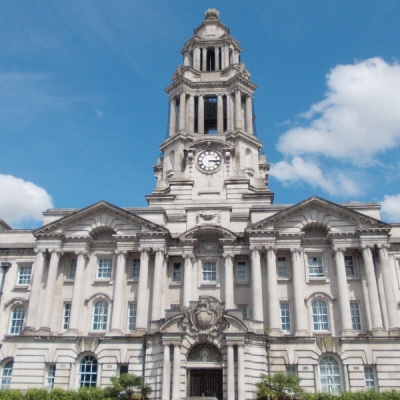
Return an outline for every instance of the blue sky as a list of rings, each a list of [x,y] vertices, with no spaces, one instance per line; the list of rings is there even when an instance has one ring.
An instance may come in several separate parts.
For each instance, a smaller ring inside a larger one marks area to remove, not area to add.
[[[15,227],[31,227],[40,225],[41,212],[48,207],[65,208],[83,207],[102,199],[120,206],[146,206],[145,194],[150,194],[156,183],[152,169],[160,153],[158,147],[167,135],[168,98],[164,92],[177,65],[182,63],[180,49],[203,19],[206,8],[215,7],[220,11],[220,19],[244,48],[240,58],[252,74],[251,78],[259,87],[254,97],[258,138],[265,144],[263,150],[272,166],[270,188],[275,194],[275,203],[294,204],[314,194],[336,202],[361,201],[377,201],[383,203],[383,216],[387,221],[400,222],[400,55],[399,36],[400,4],[398,0],[271,1],[261,0],[244,1],[110,0],[33,1],[21,0],[1,3],[0,24],[0,217]]]

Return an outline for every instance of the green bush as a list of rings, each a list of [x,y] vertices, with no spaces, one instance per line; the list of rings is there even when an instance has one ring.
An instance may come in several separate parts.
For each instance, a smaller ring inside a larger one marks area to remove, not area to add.
[[[347,392],[343,392],[338,395],[335,395],[327,393],[315,393],[317,394],[306,393],[302,396],[302,400],[400,400],[400,392],[395,390],[380,393],[370,390],[372,391]]]

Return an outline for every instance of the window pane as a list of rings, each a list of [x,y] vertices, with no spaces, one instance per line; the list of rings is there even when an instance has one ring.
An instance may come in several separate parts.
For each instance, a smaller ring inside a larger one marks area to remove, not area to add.
[[[131,331],[135,329],[136,325],[137,308],[137,304],[135,303],[131,303],[129,304],[128,319],[128,330]]]
[[[286,373],[289,375],[297,377],[297,369],[296,365],[286,365]]]
[[[280,304],[281,312],[281,329],[284,331],[289,331],[291,330],[290,321],[290,308],[288,303],[282,303]]]
[[[321,300],[317,300],[312,303],[312,309],[313,321],[314,331],[327,331],[329,330],[328,321],[328,313],[327,306],[325,302]]]
[[[237,265],[237,281],[240,282],[247,282],[248,278],[247,277],[247,266],[246,262],[240,261]]]
[[[56,371],[56,365],[54,364],[50,364],[49,366],[48,364],[47,377],[47,387],[48,389],[52,389],[54,388],[54,384]]]
[[[346,276],[350,277],[355,276],[355,272],[354,261],[352,256],[345,256],[344,258],[345,262],[346,272]]]
[[[351,301],[350,305],[352,324],[352,328],[355,330],[361,330],[361,321],[360,317],[359,304]]]
[[[308,257],[309,275],[311,277],[322,277],[324,276],[323,263],[323,258],[321,257]]]
[[[13,361],[8,361],[4,366],[2,370],[1,385],[0,389],[5,390],[10,388],[11,379],[13,370]]]
[[[287,262],[286,257],[278,257],[277,260],[277,273],[278,277],[285,278],[289,277],[288,276],[287,266]]]
[[[365,386],[367,390],[375,389],[375,383],[374,372],[374,368],[370,366],[370,367],[365,366],[364,368],[365,380]]]
[[[31,278],[32,266],[21,266],[19,269],[18,280],[18,284],[21,285],[29,285],[30,283]]]
[[[68,330],[69,328],[70,317],[71,309],[71,303],[65,303],[64,305],[63,322],[63,330]]]
[[[216,282],[216,262],[203,262],[202,277],[204,282]]]
[[[320,362],[320,369],[321,391],[324,392],[333,394],[337,394],[340,392],[341,386],[339,365],[337,361],[332,357],[328,356],[323,358]]]
[[[87,386],[86,387],[96,386],[97,378],[97,360],[92,356],[84,356],[80,364],[79,377],[79,387]]]
[[[112,260],[110,259],[99,259],[98,264],[97,278],[111,278],[112,266]]]
[[[175,282],[181,282],[182,278],[181,277],[181,263],[174,263],[173,266],[172,277],[172,281]]]
[[[248,319],[248,306],[246,305],[238,305],[238,308],[242,311],[243,315],[243,319]]]
[[[22,307],[17,307],[13,309],[11,317],[10,334],[17,335],[19,335],[23,327],[25,315],[25,309]]]
[[[93,322],[93,330],[97,331],[98,330],[106,330],[107,325],[108,309],[108,303],[105,301],[99,301],[94,305]]]
[[[71,259],[69,265],[67,277],[67,279],[74,280],[75,278],[77,266],[77,259]]]
[[[132,279],[139,279],[140,271],[140,260],[139,258],[135,258],[132,263],[130,271],[130,275],[129,278]]]

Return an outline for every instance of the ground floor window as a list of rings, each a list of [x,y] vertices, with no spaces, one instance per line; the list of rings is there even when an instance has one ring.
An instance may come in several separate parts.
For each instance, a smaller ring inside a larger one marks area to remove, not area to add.
[[[0,389],[3,390],[9,389],[10,387],[11,380],[13,369],[13,361],[8,361],[4,366],[2,370],[1,381]]]
[[[90,355],[86,355],[88,356],[83,357],[80,363],[79,372],[79,387],[89,387],[96,386],[97,380],[97,370],[98,366],[96,358]]]
[[[321,392],[331,393],[332,394],[336,394],[340,393],[341,387],[341,381],[339,364],[337,360],[331,356],[326,356],[321,359],[319,366],[320,374]]]

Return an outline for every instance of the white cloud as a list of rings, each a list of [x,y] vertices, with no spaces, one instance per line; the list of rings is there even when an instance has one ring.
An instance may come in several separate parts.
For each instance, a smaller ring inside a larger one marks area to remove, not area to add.
[[[384,219],[388,221],[393,222],[400,221],[400,194],[396,194],[398,195],[385,195],[383,200],[381,202],[381,211]]]
[[[46,191],[46,190],[32,183],[10,175],[0,175],[0,218],[1,218],[13,226],[20,226],[27,221],[43,221],[42,211],[53,207],[51,196]]]
[[[300,116],[308,121],[306,126],[293,128],[284,133],[280,138],[277,147],[279,151],[286,155],[295,156],[312,154],[349,161],[359,166],[363,166],[376,162],[376,156],[390,149],[400,145],[400,64],[394,64],[390,65],[380,58],[372,58],[367,60],[350,65],[339,65],[332,69],[327,78],[328,91],[324,100],[313,105],[308,112]]]
[[[347,177],[337,171],[325,174],[317,163],[310,161],[306,161],[299,157],[294,157],[291,162],[281,161],[272,165],[270,174],[280,181],[281,181],[284,186],[296,183],[297,182],[302,181],[314,187],[319,187],[332,195],[339,193],[347,195],[354,195],[359,194],[359,189],[354,181]]]

